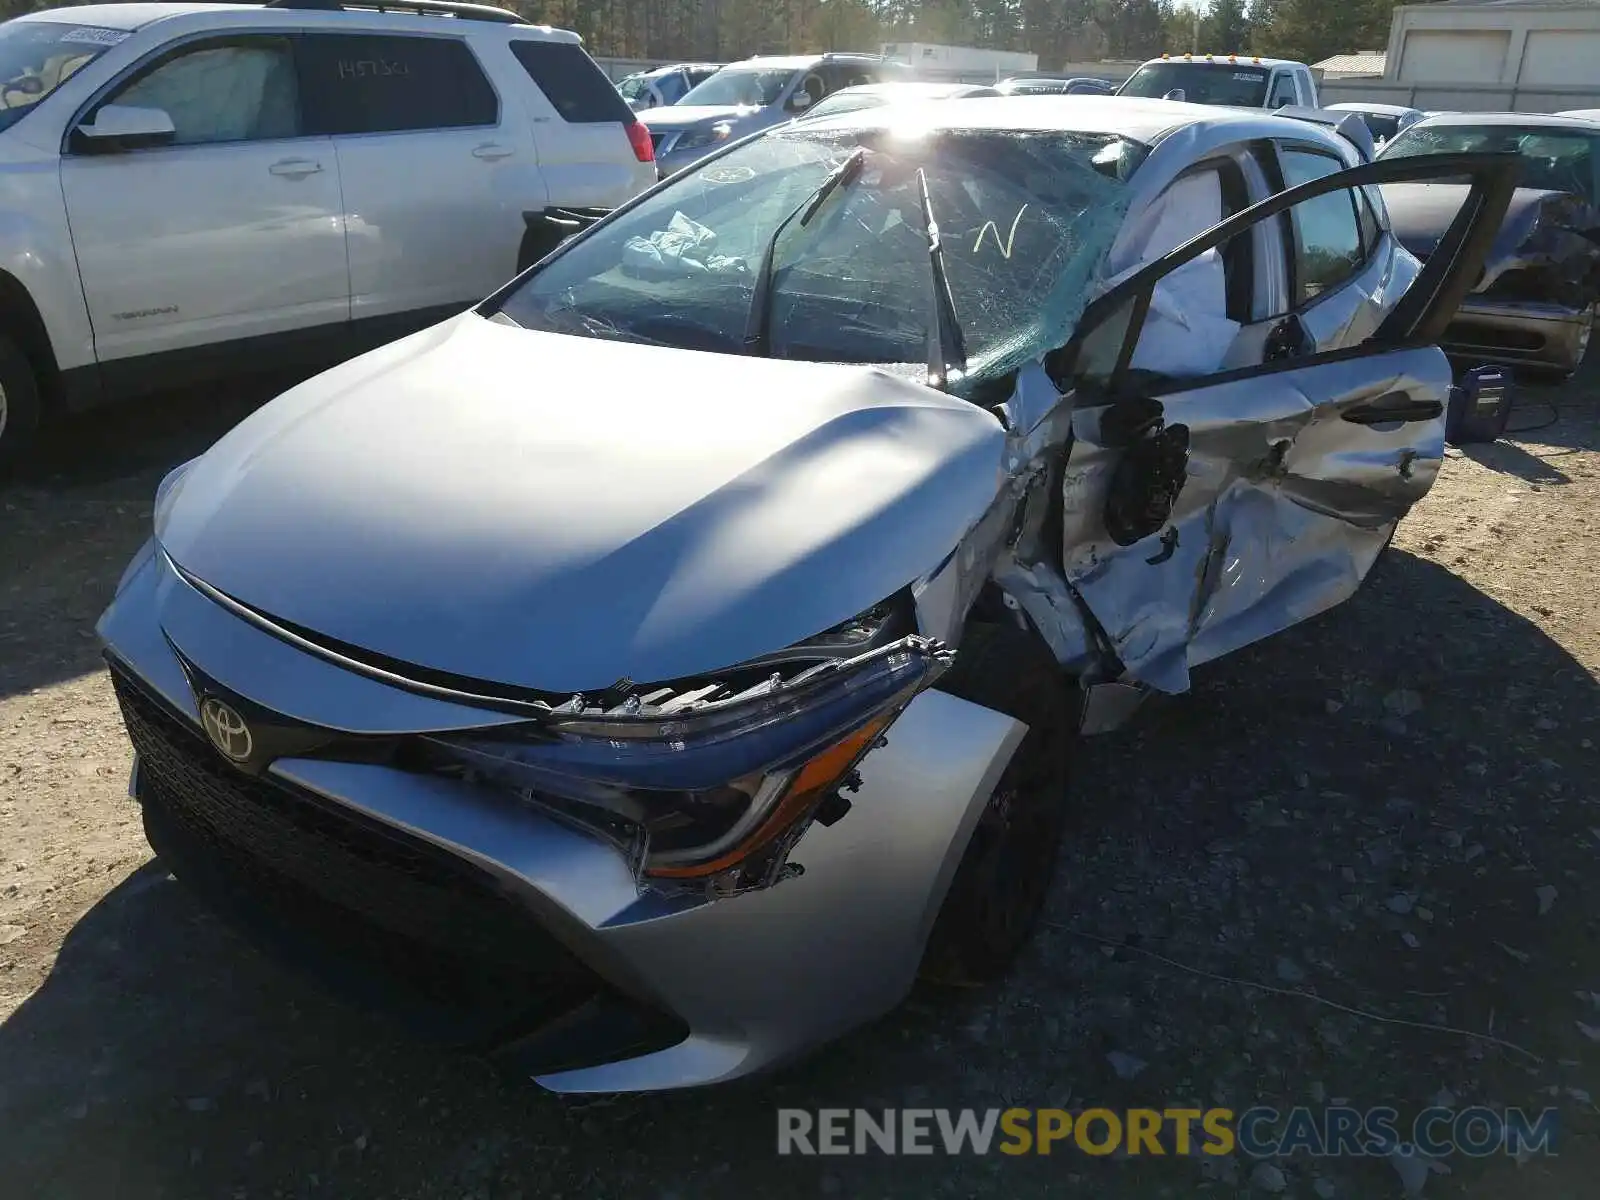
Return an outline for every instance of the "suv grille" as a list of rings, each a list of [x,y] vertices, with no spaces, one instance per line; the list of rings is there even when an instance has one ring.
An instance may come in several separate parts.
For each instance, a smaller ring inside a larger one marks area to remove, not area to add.
[[[279,781],[245,776],[224,763],[201,734],[113,667],[112,681],[140,764],[140,794],[152,843],[173,873],[279,948],[361,999],[375,999],[452,1043],[486,1048],[527,1032],[594,997],[605,985],[484,873],[449,854]]]

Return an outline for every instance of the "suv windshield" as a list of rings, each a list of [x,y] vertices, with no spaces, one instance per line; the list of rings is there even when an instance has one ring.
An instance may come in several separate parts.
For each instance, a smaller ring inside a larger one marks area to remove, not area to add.
[[[12,20],[0,25],[0,130],[11,127],[76,71],[131,35],[126,31],[45,20]]]
[[[1120,95],[1144,98],[1162,98],[1175,89],[1181,89],[1187,102],[1201,104],[1264,107],[1269,74],[1266,68],[1225,63],[1183,62],[1163,62],[1141,66],[1118,91]]]
[[[922,169],[942,238],[944,263],[969,358],[969,383],[1004,372],[1065,342],[1084,305],[1092,276],[1121,225],[1126,179],[1147,153],[1146,146],[1110,136],[1065,133],[949,132],[918,138],[878,129],[833,133],[792,127],[726,153],[656,190],[642,203],[561,251],[502,301],[500,312],[524,328],[743,354],[754,286],[765,249],[782,224],[859,145],[867,149],[861,171],[819,205],[808,224],[791,220],[774,247],[768,352],[776,358],[889,365],[925,363],[934,293],[917,170]]]
[[[787,84],[797,74],[793,68],[765,69],[745,67],[725,68],[687,92],[679,103],[685,106],[743,106],[766,107],[776,102]]]
[[[1519,187],[1559,191],[1579,195],[1594,204],[1596,195],[1594,138],[1578,130],[1520,125],[1450,125],[1435,126],[1413,125],[1386,146],[1381,157],[1390,158],[1449,153],[1478,152],[1517,154],[1520,160]]]

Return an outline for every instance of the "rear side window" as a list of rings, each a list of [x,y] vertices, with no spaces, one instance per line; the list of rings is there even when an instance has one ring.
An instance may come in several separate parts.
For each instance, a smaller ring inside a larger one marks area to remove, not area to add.
[[[579,45],[563,42],[515,40],[510,43],[514,56],[564,120],[570,123],[632,122],[633,114],[610,81]]]
[[[461,41],[441,38],[369,35],[312,34],[304,36],[301,48],[302,98],[307,132],[315,134],[363,134],[492,125],[499,123],[499,100],[469,48]]]
[[[1357,216],[1355,192],[1348,189],[1333,191],[1294,206],[1287,213],[1292,223],[1294,290],[1296,307],[1309,303],[1327,291],[1338,286],[1359,270],[1367,257]],[[1344,165],[1329,155],[1286,149],[1281,156],[1286,189],[1342,171]]]

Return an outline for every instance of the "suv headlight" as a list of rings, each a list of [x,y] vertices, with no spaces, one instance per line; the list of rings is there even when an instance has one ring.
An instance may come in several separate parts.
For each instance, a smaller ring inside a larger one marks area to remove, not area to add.
[[[608,836],[630,851],[641,874],[659,879],[709,882],[725,890],[769,884],[779,877],[790,849],[813,818],[830,822],[849,807],[838,794],[901,710],[948,666],[954,655],[939,643],[902,631],[906,613],[900,604],[885,604],[782,652],[710,677],[651,687],[617,686],[607,698],[576,697],[529,724],[425,739],[445,761],[475,777],[513,789],[525,800]]]

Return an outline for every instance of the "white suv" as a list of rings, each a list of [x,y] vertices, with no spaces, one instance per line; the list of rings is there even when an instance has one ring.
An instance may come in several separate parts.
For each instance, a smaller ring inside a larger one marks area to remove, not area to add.
[[[0,24],[0,461],[16,455],[42,415],[215,375],[240,363],[315,363],[431,323],[482,298],[542,250],[537,217],[614,208],[655,182],[649,136],[572,33],[528,25],[508,10],[419,0],[368,10],[327,0],[278,0],[270,4],[120,3],[43,11]]]

